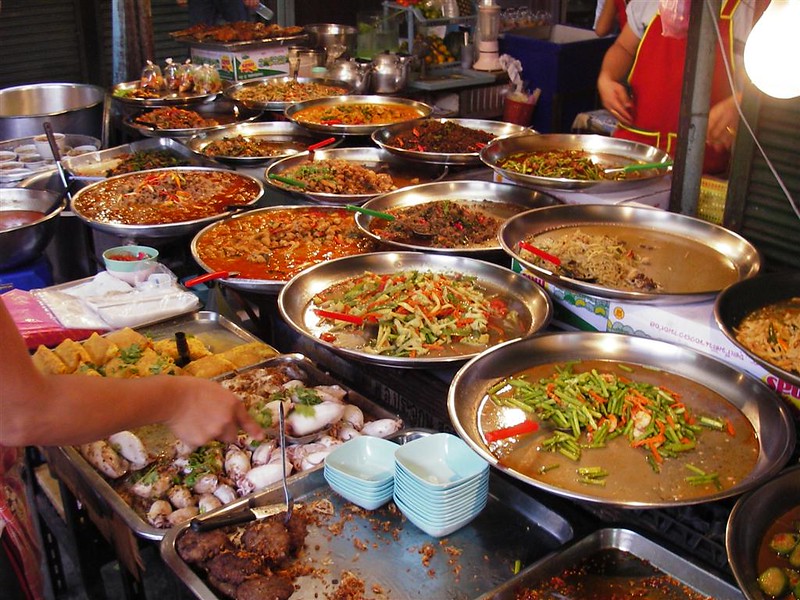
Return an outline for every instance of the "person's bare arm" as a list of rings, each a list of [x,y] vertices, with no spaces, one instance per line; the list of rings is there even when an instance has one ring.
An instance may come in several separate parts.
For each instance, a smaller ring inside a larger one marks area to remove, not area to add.
[[[614,31],[617,23],[615,2],[612,0],[606,0],[596,21],[594,28],[595,33],[600,37],[606,36]]]
[[[729,150],[733,143],[739,121],[739,115],[735,105],[733,95],[717,103],[710,108],[707,132],[706,143],[713,147],[716,151]]]
[[[157,376],[138,379],[118,379],[73,375],[43,375],[36,369],[18,332],[4,304],[0,299],[0,342],[4,351],[0,367],[0,445],[6,446],[79,444],[95,441],[119,431],[151,423],[165,423],[180,439],[195,447],[211,440],[234,441],[240,428],[258,439],[263,437],[263,430],[247,413],[242,402],[216,382],[187,376]]]
[[[624,83],[634,62],[640,40],[630,28],[626,25],[615,41],[605,54],[598,79],[597,85],[602,105],[623,123],[629,125],[633,122],[633,102],[628,93]]]

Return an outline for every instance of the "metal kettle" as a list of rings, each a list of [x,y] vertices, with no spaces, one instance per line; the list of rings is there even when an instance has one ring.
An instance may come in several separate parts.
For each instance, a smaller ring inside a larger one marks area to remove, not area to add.
[[[348,60],[340,60],[334,62],[333,66],[329,69],[328,76],[332,79],[345,82],[352,86],[354,94],[363,94],[368,90],[373,66],[371,61],[358,59]]]
[[[372,63],[372,79],[371,83],[373,92],[379,94],[388,94],[395,93],[403,89],[407,84],[409,70],[414,58],[411,54],[401,54],[381,53],[374,57]]]

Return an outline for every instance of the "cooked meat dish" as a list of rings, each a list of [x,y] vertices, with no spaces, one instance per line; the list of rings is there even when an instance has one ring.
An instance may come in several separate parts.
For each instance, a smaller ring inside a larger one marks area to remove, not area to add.
[[[152,169],[174,167],[187,165],[188,161],[177,156],[167,150],[146,150],[124,154],[116,157],[119,162],[113,167],[107,170],[105,174],[107,177],[132,172]]]
[[[451,121],[425,120],[417,124],[413,127],[397,134],[389,140],[389,145],[411,151],[435,153],[475,153],[495,138],[494,134],[481,130],[472,129]]]
[[[281,102],[290,103],[303,101],[321,97],[341,95],[346,93],[347,89],[336,86],[313,82],[299,82],[294,80],[286,81],[276,81],[272,82],[268,80],[263,83],[243,86],[231,94],[234,99],[247,103],[262,103]]]
[[[200,533],[189,528],[180,537],[176,542],[177,553],[187,562],[191,564],[203,564],[222,552],[234,550],[234,546],[229,537],[225,532],[219,529]]]
[[[219,25],[198,24],[188,28],[170,33],[174,37],[190,37],[198,41],[207,41],[228,42],[249,41],[292,36],[302,33],[303,28],[299,26],[282,27],[275,24],[268,24],[261,22],[238,21]]]
[[[623,172],[617,172],[610,174],[603,172],[607,166],[594,161],[589,153],[581,150],[554,150],[550,151],[516,152],[498,160],[497,164],[500,168],[519,173],[539,177],[589,181],[596,180],[613,180],[624,179],[629,176]],[[635,173],[631,173],[630,177],[640,177]]]
[[[241,584],[248,576],[260,573],[264,567],[264,562],[260,555],[243,550],[238,550],[234,551],[222,551],[207,562],[208,575],[218,581],[235,585]]]
[[[336,194],[378,194],[394,190],[396,187],[391,176],[386,173],[378,173],[364,166],[340,159],[323,159],[299,165],[285,170],[280,175],[296,180],[305,184],[305,190],[309,192]]]
[[[144,113],[133,120],[137,123],[150,126],[156,129],[192,129],[218,126],[219,122],[213,119],[207,119],[195,111],[171,107],[162,107]]]
[[[800,374],[800,296],[765,306],[747,315],[735,329],[736,339],[749,350],[763,359],[784,370]]]
[[[239,586],[236,591],[236,600],[287,600],[294,592],[294,586],[288,578],[277,575],[269,576],[258,576],[248,579]]]
[[[309,137],[305,141],[261,139],[257,137],[247,137],[238,135],[233,137],[224,137],[220,140],[214,140],[203,147],[202,152],[208,156],[252,158],[282,156],[294,152],[303,152],[313,141]]]
[[[290,535],[284,523],[269,519],[254,523],[247,527],[242,537],[242,546],[247,550],[257,554],[269,565],[278,564],[288,557],[291,547]]]

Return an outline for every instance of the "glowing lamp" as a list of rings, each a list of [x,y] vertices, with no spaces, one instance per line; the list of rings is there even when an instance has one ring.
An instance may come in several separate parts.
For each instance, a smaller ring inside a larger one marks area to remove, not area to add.
[[[746,42],[744,52],[744,67],[754,85],[767,95],[784,99],[800,96],[800,67],[797,62],[800,55],[800,0],[772,0],[766,10],[753,28]]]

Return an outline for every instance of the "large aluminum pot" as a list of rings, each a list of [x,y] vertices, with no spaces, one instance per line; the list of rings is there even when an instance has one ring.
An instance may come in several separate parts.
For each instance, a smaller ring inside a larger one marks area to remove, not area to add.
[[[0,228],[0,270],[8,270],[38,258],[43,252],[55,232],[57,219],[66,206],[66,200],[56,193],[42,190],[32,190],[17,188],[4,189],[0,197],[0,213],[7,211],[33,211],[42,213],[41,217],[30,223],[4,229]]]
[[[55,132],[82,134],[102,139],[103,106],[105,94],[104,88],[92,85],[69,83],[42,83],[11,87],[0,90],[0,139],[11,139],[39,135],[43,133],[43,122],[50,121]]]
[[[305,25],[304,30],[308,33],[312,47],[325,50],[326,52],[337,51],[335,58],[343,55],[349,57],[355,56],[357,41],[357,30],[354,26],[337,24],[323,23]]]

